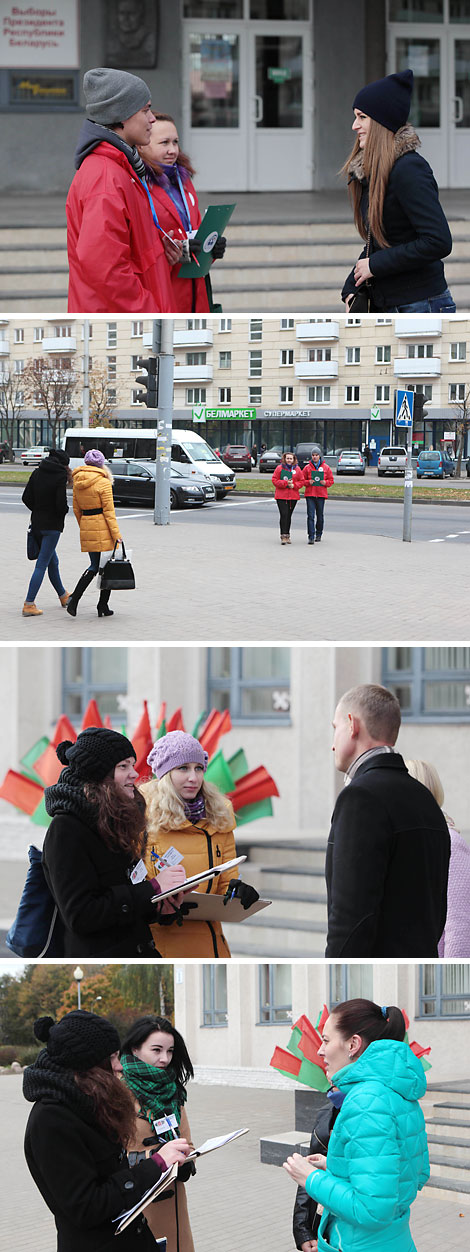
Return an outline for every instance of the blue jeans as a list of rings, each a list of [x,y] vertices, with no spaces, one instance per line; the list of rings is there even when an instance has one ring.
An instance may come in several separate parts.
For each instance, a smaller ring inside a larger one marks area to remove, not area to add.
[[[314,540],[315,536],[315,520],[316,522],[316,537],[320,538],[323,532],[324,516],[325,497],[306,496],[307,512],[307,528],[309,540]]]
[[[100,562],[101,553],[95,551],[88,554],[90,560],[90,564],[89,568],[95,573],[98,573]]]
[[[41,535],[41,545],[40,550],[27,592],[26,603],[33,603],[42,583],[47,569],[51,584],[59,596],[65,595],[65,590],[60,575],[58,559],[56,549],[61,532],[56,530],[42,530]]]
[[[440,295],[405,305],[396,306],[386,311],[399,313],[414,312],[424,312],[431,313],[443,312],[452,313],[456,311],[456,306],[454,302],[448,286]]]

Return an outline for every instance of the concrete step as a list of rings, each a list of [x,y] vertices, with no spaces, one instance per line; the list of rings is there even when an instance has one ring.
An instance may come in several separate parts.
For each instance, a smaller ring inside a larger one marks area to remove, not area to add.
[[[241,831],[237,838],[237,847],[239,854],[247,854],[250,865],[273,869],[280,866],[285,873],[286,864],[292,868],[303,873],[312,870],[324,871],[326,848],[326,843],[320,840],[299,841],[278,840],[274,843],[259,842],[255,839],[251,840]]]
[[[25,247],[33,247],[41,244],[58,246],[66,248],[66,227],[61,227],[44,225],[40,227],[23,227],[19,226],[11,227],[0,227],[0,247],[12,246],[16,249],[21,249]]]
[[[324,871],[324,866],[320,869],[305,869],[285,866],[275,867],[259,865],[250,861],[249,870],[244,872],[244,876],[262,894],[274,899],[274,893],[295,893],[307,889],[316,894],[321,894],[325,882]]]
[[[48,272],[49,267],[60,267],[68,273],[67,254],[66,247],[61,247],[55,244],[33,246],[22,249],[15,248],[14,254],[8,245],[4,246],[0,245],[0,274],[6,277],[15,274],[20,270],[24,270],[28,272],[44,271]],[[14,255],[15,265],[10,264]]]
[[[437,1176],[431,1176],[426,1186],[427,1188],[439,1190],[441,1196],[452,1200],[460,1204],[468,1204],[470,1193],[470,1182],[447,1179]]]
[[[260,1163],[281,1166],[288,1156],[296,1152],[302,1155],[308,1155],[309,1149],[309,1140],[305,1138],[302,1131],[293,1131],[289,1133],[283,1132],[273,1136],[266,1136],[260,1139]]]
[[[280,918],[272,912],[273,905],[266,913],[271,915],[258,914],[244,922],[236,925],[224,924],[224,931],[231,950],[235,953],[240,943],[253,956],[267,956],[280,953],[280,948],[285,957],[291,956],[295,953],[304,957],[324,954],[326,942],[326,926],[320,922],[308,922],[295,918]]]
[[[68,269],[66,264],[40,269],[21,267],[15,268],[0,266],[0,285],[3,303],[7,303],[7,292],[11,291],[15,295],[30,299],[44,292],[48,295],[53,292],[60,298],[62,292],[67,291],[68,279]]]
[[[454,1138],[457,1133],[461,1138],[463,1142],[470,1142],[470,1121],[467,1120],[447,1119],[436,1117],[426,1117],[426,1126],[432,1128],[441,1141]]]
[[[317,895],[306,892],[291,892],[271,891],[265,894],[272,900],[271,913],[275,913],[276,921],[292,918],[309,923],[319,922],[326,930],[327,922],[327,915],[326,892]]]
[[[453,1183],[461,1183],[466,1181],[470,1183],[470,1160],[461,1157],[456,1157],[450,1160],[448,1156],[430,1151],[429,1157],[431,1168],[431,1173],[433,1178],[451,1179]]]
[[[452,1121],[462,1119],[466,1120],[466,1115],[470,1113],[470,1105],[463,1100],[456,1102],[444,1102],[438,1103],[434,1102],[433,1109],[435,1115],[444,1117],[447,1120]]]
[[[444,1135],[427,1133],[428,1145],[432,1145],[433,1151],[438,1153],[445,1157],[445,1161],[451,1161],[457,1159],[464,1161],[470,1168],[470,1138],[452,1137],[445,1137]]]

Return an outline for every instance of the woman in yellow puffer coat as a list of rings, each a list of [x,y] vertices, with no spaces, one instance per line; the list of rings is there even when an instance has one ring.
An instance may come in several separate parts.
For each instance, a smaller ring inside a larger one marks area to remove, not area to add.
[[[181,865],[181,883],[187,878],[233,859],[237,856],[234,836],[235,818],[231,802],[211,783],[204,779],[209,756],[198,740],[182,731],[173,731],[157,741],[147,759],[156,778],[138,787],[146,801],[147,846],[144,857],[149,877],[153,877],[166,865]],[[195,921],[188,916],[181,925],[158,927],[158,951],[162,958],[190,957],[228,958],[231,954],[219,921]],[[200,884],[198,891],[223,897],[230,889],[230,894],[239,898],[245,909],[259,897],[254,888],[239,879],[237,867]]]
[[[103,453],[96,449],[90,449],[85,456],[85,464],[73,470],[73,507],[80,529],[81,550],[88,553],[90,558],[90,566],[80,578],[67,604],[67,612],[75,618],[78,603],[88,585],[98,573],[101,553],[112,550],[116,541],[121,542],[121,536],[115,514],[112,487],[112,476],[106,464]],[[99,617],[113,615],[108,606],[110,591],[101,590],[97,608]]]

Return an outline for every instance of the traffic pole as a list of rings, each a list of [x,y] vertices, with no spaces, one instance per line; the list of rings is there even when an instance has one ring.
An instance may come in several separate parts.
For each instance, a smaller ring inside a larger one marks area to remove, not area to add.
[[[412,431],[410,428],[410,442],[407,446],[407,453],[405,470],[404,489],[403,537],[403,542],[411,542],[412,505],[413,483],[412,460]]]
[[[174,364],[174,323],[172,319],[162,318],[153,328],[154,344],[158,344],[158,397],[156,451],[156,468],[154,518],[154,525],[168,525],[170,521],[170,480],[172,435]]]
[[[90,325],[89,320],[85,319],[83,323],[83,371],[82,394],[82,422],[84,427],[89,427],[90,423],[90,396],[89,373],[89,343]]]

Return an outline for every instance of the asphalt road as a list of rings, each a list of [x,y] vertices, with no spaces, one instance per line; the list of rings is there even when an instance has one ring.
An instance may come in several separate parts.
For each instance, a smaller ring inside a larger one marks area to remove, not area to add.
[[[278,529],[278,510],[273,497],[255,498],[233,496],[222,501],[196,509],[187,508],[171,511],[171,525],[209,528],[235,525],[241,528]],[[336,500],[331,495],[325,507],[325,534],[329,531],[400,538],[403,530],[403,505],[397,502],[353,500]],[[412,539],[436,543],[447,542],[468,544],[470,540],[470,507],[464,504],[460,505],[421,504],[414,502],[412,517]],[[0,488],[0,514],[26,514],[21,500],[22,487],[6,486]],[[152,509],[130,505],[126,507],[117,507],[116,514],[120,523],[129,518],[140,517],[153,524]],[[306,507],[302,500],[298,504],[293,517],[292,530],[293,538],[306,536]]]

